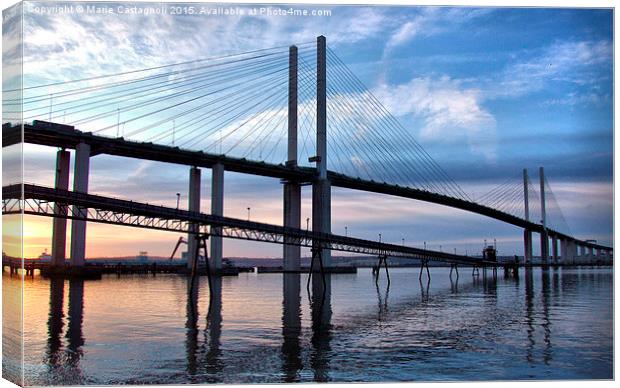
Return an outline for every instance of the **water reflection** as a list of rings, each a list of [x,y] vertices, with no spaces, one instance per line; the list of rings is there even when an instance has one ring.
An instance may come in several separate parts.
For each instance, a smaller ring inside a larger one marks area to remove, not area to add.
[[[536,344],[534,336],[535,331],[533,313],[534,315],[534,306],[533,302],[534,296],[533,271],[532,267],[525,267],[525,288],[526,308],[527,340],[526,359],[530,364],[533,360],[533,352]]]
[[[50,306],[48,322],[47,364],[53,369],[58,368],[62,363],[60,352],[62,345],[61,334],[62,336],[64,322],[63,321],[64,315],[63,311],[64,297],[64,279],[56,278],[50,280]]]
[[[485,295],[493,298],[491,299],[497,300],[497,277],[495,271],[491,271],[489,275],[485,269],[483,279],[482,277],[483,288]]]
[[[458,273],[457,275],[454,279],[451,277],[450,276],[451,292],[453,294],[457,294],[458,292],[458,286],[459,278]]]
[[[169,384],[327,381],[386,381],[422,379],[471,380],[499,378],[503,379],[603,378],[612,376],[613,349],[610,344],[613,315],[611,308],[613,273],[570,269],[521,269],[521,277],[498,278],[482,272],[471,279],[450,277],[447,268],[433,272],[433,298],[430,304],[430,283],[426,277],[420,281],[420,292],[405,286],[417,274],[417,269],[397,269],[392,272],[395,286],[387,287],[386,281],[370,288],[371,272],[356,277],[326,274],[325,282],[318,272],[312,279],[308,306],[303,291],[305,275],[283,274],[281,285],[271,283],[255,298],[276,297],[248,312],[245,304],[237,303],[237,292],[279,279],[276,275],[213,278],[211,294],[203,276],[195,289],[189,287],[190,278],[143,277],[120,283],[114,278],[101,280],[105,287],[86,288],[81,280],[45,279],[34,288],[32,305],[43,305],[46,309],[31,310],[31,322],[39,329],[26,337],[31,361],[46,363],[41,373],[31,378],[31,385],[55,385],[103,384],[134,381],[140,369],[155,371],[140,382]],[[157,313],[121,301],[109,301],[107,287],[126,287],[139,293],[140,298],[169,298]],[[136,340],[123,325],[109,319],[107,312],[127,306],[133,306],[137,318],[128,324],[146,322]],[[162,354],[140,352],[127,358],[127,364],[111,363],[110,350],[130,353],[133,347],[144,346],[144,339],[149,342],[146,346],[162,342]],[[173,292],[162,295],[161,284],[173,284]],[[248,328],[258,341],[248,341]],[[84,338],[85,322],[92,336]],[[222,318],[223,304],[226,304],[226,324]],[[227,295],[222,295],[223,279],[226,283]],[[83,353],[88,355],[88,368]]]
[[[542,295],[541,295],[543,310],[543,320],[542,325],[544,333],[544,340],[545,346],[543,350],[543,360],[546,366],[548,365],[552,359],[551,330],[550,311],[549,305],[550,295],[550,271],[547,267],[542,270]]]
[[[375,284],[376,288],[378,303],[378,320],[383,321],[388,312],[388,300],[390,288],[390,284],[388,281],[385,291],[385,295],[382,295],[378,283]]]
[[[83,355],[82,347],[85,343],[83,336],[84,296],[84,280],[74,279],[69,280],[68,313],[67,330],[65,334],[66,348],[63,353],[63,346],[62,335],[64,327],[64,292],[65,280],[61,278],[52,278],[50,282],[50,295],[49,312],[47,324],[48,328],[48,334],[45,361],[50,368],[52,381],[57,374],[69,379],[67,383],[76,385],[83,384],[84,378],[80,366],[80,361]]]
[[[198,293],[200,280],[197,277],[193,283],[189,277],[187,280],[187,297],[186,314],[187,318],[185,328],[186,326],[186,336],[187,372],[192,378],[196,373],[197,367],[198,330]]]
[[[332,314],[331,303],[331,274],[325,274],[325,277],[317,276],[312,276],[312,292],[311,303],[312,329],[312,339],[311,337],[312,350],[310,358],[310,365],[314,372],[314,381],[319,382],[325,382],[329,380],[329,370],[331,331],[331,318]]]
[[[221,375],[224,366],[221,360],[222,303],[222,278],[214,276],[211,280],[211,293],[209,297],[203,341],[201,345],[198,340],[199,328],[199,302],[200,279],[196,276],[193,287],[191,278],[187,279],[186,337],[187,371],[191,383],[217,383],[222,382]],[[205,359],[200,359],[202,354]],[[197,377],[204,374],[205,376]]]
[[[220,376],[224,366],[221,360],[222,351],[221,346],[222,320],[222,277],[218,276],[214,276],[211,280],[211,290],[213,294],[210,297],[210,303],[207,318],[207,326],[205,342],[208,340],[208,350],[206,356],[207,371],[209,376],[213,376],[213,380],[208,379],[207,382],[221,382],[220,378],[214,376]]]
[[[423,281],[420,277],[419,280],[420,287],[421,301],[425,303],[429,301],[429,299],[430,277],[428,277],[426,281]]]
[[[301,329],[301,314],[300,273],[283,273],[283,304],[282,327],[283,343],[281,348],[282,356],[282,368],[284,376],[284,382],[290,383],[300,381],[298,372],[302,369],[303,365],[301,357],[301,347],[300,343]]]

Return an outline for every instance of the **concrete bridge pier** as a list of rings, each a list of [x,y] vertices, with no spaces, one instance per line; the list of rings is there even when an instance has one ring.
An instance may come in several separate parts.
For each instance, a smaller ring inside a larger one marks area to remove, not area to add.
[[[89,169],[89,165],[91,148],[89,144],[83,143],[79,143],[76,147],[75,155],[74,174],[74,184],[73,191],[84,193],[88,192]],[[80,267],[84,266],[85,262],[86,234],[86,221],[82,220],[72,220],[71,239],[71,257],[70,262],[72,267]],[[74,214],[78,214],[87,215],[87,209],[75,206],[73,209]]]
[[[546,230],[541,233],[540,234],[540,243],[541,259],[543,264],[546,264],[548,260],[549,254],[549,238],[547,233]]]
[[[524,232],[524,258],[525,264],[529,264],[531,262],[533,255],[532,234],[533,233],[529,230],[525,229]]]
[[[217,216],[223,216],[224,194],[224,167],[220,162],[212,167],[211,207],[211,214]],[[222,270],[223,245],[222,237],[213,235],[210,238],[210,261],[211,267],[217,275]],[[221,232],[221,228],[212,228],[212,234],[218,234]]]
[[[552,260],[554,264],[557,264],[558,260],[558,243],[557,238],[556,236],[552,236],[551,239],[551,244],[552,244],[551,248]]]
[[[567,240],[563,239],[560,239],[560,259],[563,264],[566,264],[568,259],[567,250],[568,249]]]
[[[52,266],[64,266],[66,255],[66,238],[67,218],[56,217],[53,219],[52,234]],[[63,149],[57,152],[56,166],[55,185],[55,189],[68,190],[69,188],[70,162],[70,153]],[[66,208],[62,209],[57,205],[55,205],[55,214],[63,216],[66,216],[67,212]]]
[[[577,252],[577,246],[574,240],[568,240],[567,243],[567,250],[568,264],[575,264],[576,260]]]
[[[189,175],[188,211],[192,212],[200,212],[200,202],[201,194],[200,190],[201,178],[201,170],[196,167],[191,167]],[[190,232],[187,239],[188,250],[187,261],[187,267],[190,271],[193,267],[193,258],[195,257],[198,246],[198,241],[196,233],[198,232],[199,226],[196,224],[191,224],[189,228]]]
[[[289,50],[289,87],[288,91],[289,95],[288,108],[288,141],[287,152],[288,156],[287,165],[292,167],[297,166],[298,162],[297,138],[298,124],[298,66],[297,59],[298,51],[296,46],[291,46]],[[300,229],[301,225],[301,187],[299,183],[289,181],[284,183],[283,202],[283,223],[284,227]],[[294,272],[300,270],[301,252],[300,246],[286,243],[289,239],[285,236],[285,243],[283,247],[283,268],[285,272]]]

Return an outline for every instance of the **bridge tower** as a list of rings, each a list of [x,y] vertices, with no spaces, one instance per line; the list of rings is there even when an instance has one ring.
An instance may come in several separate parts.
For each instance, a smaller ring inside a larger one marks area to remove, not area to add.
[[[524,233],[524,258],[525,264],[530,264],[532,257],[532,231],[525,228]],[[524,213],[526,221],[530,221],[529,214],[529,205],[528,174],[527,169],[523,169],[524,200]]]
[[[288,155],[286,165],[290,167],[295,167],[298,163],[298,142],[297,137],[298,133],[298,50],[296,46],[289,47],[289,70],[288,99],[288,147],[287,151]],[[288,181],[284,183],[283,194],[284,208],[283,221],[284,227],[300,229],[301,225],[301,186],[298,182]],[[286,243],[289,239],[285,236],[285,243],[283,247],[283,268],[285,272],[300,270],[300,265],[301,251],[300,246]]]
[[[83,143],[76,144],[74,171],[74,183],[73,192],[88,193],[89,167],[91,148],[89,144]],[[86,235],[86,220],[72,220],[71,239],[71,267],[82,267],[85,263]],[[74,206],[73,214],[77,214],[86,215],[87,209],[76,206]]]
[[[313,232],[326,233],[331,233],[331,186],[327,176],[327,106],[326,85],[327,81],[326,72],[326,38],[320,35],[317,39],[317,93],[316,97],[317,121],[317,139],[316,143],[317,153],[315,158],[317,171],[317,176],[313,183],[313,195],[312,214]],[[324,266],[331,267],[331,253],[329,249],[323,249],[321,253]]]
[[[546,217],[546,207],[545,192],[545,188],[544,167],[539,167],[540,189],[541,213],[542,233],[541,231],[540,238],[541,259],[545,264],[548,258],[549,252],[549,237],[547,232]]]

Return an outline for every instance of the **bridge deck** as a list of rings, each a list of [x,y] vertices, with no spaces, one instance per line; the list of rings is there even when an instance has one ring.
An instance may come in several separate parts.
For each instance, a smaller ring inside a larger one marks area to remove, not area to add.
[[[3,214],[23,214],[84,220],[94,222],[187,233],[193,224],[199,225],[198,233],[208,233],[224,237],[283,244],[285,237],[288,244],[310,247],[316,244],[332,250],[374,255],[382,255],[472,265],[495,265],[496,263],[471,257],[416,248],[331,234],[327,234],[263,223],[218,216],[108,197],[25,184],[22,191],[22,185],[3,186]]]

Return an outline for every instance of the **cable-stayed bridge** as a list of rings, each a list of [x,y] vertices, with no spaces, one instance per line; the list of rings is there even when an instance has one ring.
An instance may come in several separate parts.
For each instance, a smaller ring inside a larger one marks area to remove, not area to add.
[[[434,160],[327,45],[324,36],[316,41],[289,47],[280,47],[80,79],[39,84],[4,92],[3,147],[22,142],[58,148],[55,191],[36,186],[26,186],[22,193],[15,187],[5,190],[3,211],[54,216],[52,256],[55,264],[65,263],[66,218],[72,218],[71,265],[79,266],[85,263],[86,221],[102,222],[88,215],[89,208],[117,212],[119,208],[105,208],[118,200],[94,196],[88,206],[69,194],[70,149],[75,149],[73,193],[88,194],[89,160],[96,155],[107,154],[189,166],[189,214],[177,219],[186,222],[184,232],[189,232],[189,257],[195,256],[200,246],[194,236],[208,232],[211,236],[210,256],[215,268],[221,268],[222,242],[223,230],[242,220],[228,219],[228,224],[206,219],[200,208],[201,167],[212,169],[211,217],[223,219],[224,173],[228,171],[278,178],[284,183],[283,227],[276,232],[284,246],[284,269],[293,271],[299,270],[300,246],[313,246],[326,266],[330,266],[330,252],[341,237],[331,234],[331,186],[340,187],[425,201],[473,212],[524,228],[525,262],[532,260],[532,232],[540,235],[541,259],[572,263],[577,255],[610,257],[612,248],[573,237],[541,167],[539,185],[532,184],[526,171],[504,182],[475,200]],[[301,229],[301,189],[302,185],[312,185],[312,233]],[[404,256],[473,264],[472,258],[410,248],[402,251]],[[372,254],[397,254],[392,245],[374,242]],[[245,227],[263,233],[267,227]],[[361,240],[352,245],[358,247],[370,244]],[[15,208],[15,199],[26,201]],[[54,203],[54,207],[42,206],[46,201]],[[171,210],[162,208],[162,215]]]

